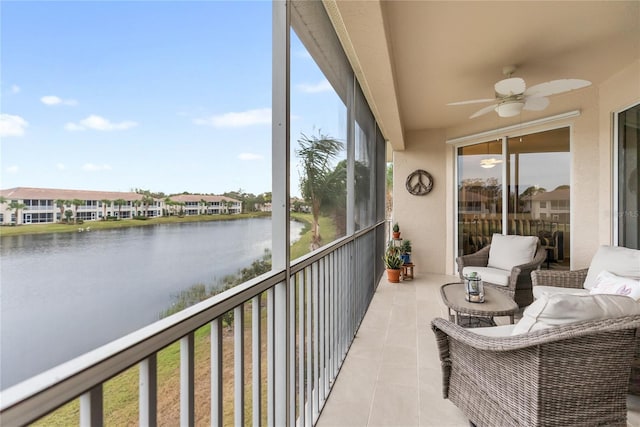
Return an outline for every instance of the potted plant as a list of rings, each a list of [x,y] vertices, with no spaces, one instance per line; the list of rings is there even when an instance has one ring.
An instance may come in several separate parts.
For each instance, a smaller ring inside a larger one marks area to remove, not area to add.
[[[399,250],[397,247],[390,245],[385,252],[383,259],[387,273],[388,281],[392,283],[400,283],[400,276],[402,265],[402,260],[400,257]]]
[[[399,224],[396,222],[393,226],[392,230],[393,230],[392,236],[393,234],[393,239],[399,239],[401,234],[400,231]]]
[[[410,240],[404,240],[401,245],[400,248],[401,257],[403,261],[403,264],[407,264],[411,263],[411,257],[410,259],[412,249],[411,242]]]

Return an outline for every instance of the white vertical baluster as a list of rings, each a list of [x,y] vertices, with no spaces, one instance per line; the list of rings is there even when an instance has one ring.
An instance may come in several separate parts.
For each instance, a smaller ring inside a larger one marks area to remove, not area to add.
[[[194,333],[192,332],[180,339],[180,427],[190,427],[194,425]]]
[[[211,354],[211,393],[211,418],[210,425],[216,427],[221,427],[223,424],[223,406],[222,402],[223,382],[223,375],[222,364],[223,357],[222,336],[222,320],[219,316],[211,322],[211,336],[210,340]]]
[[[102,384],[100,384],[80,396],[80,427],[101,427],[103,424],[103,393]]]
[[[312,292],[313,304],[313,355],[313,402],[314,402],[313,407],[313,423],[315,423],[319,414],[319,398],[318,394],[319,390],[319,313],[318,305],[319,277],[320,268],[317,262],[312,265],[313,278],[312,282],[313,288]]]
[[[153,426],[157,424],[157,353],[155,353],[139,363],[139,422],[140,426]]]
[[[307,392],[306,393],[306,410],[307,408],[306,422],[309,426],[313,425],[313,392],[312,388],[313,382],[313,371],[312,360],[313,358],[312,345],[312,274],[311,267],[307,267],[305,270],[306,306],[306,366],[305,379]]]
[[[253,427],[259,427],[261,423],[261,346],[262,342],[261,337],[261,295],[257,295],[252,300],[252,417]]]
[[[274,350],[275,352],[274,315],[274,288],[269,288],[267,291],[267,414],[268,418],[267,422],[268,426],[273,427],[275,426],[275,381],[274,377],[275,363]]]
[[[244,303],[234,308],[234,425],[239,426],[244,426],[244,322]]]
[[[298,300],[298,326],[299,330],[298,349],[298,395],[299,427],[304,427],[306,423],[305,413],[305,304],[305,294],[306,282],[304,272],[298,273],[297,278],[302,280],[297,280]]]

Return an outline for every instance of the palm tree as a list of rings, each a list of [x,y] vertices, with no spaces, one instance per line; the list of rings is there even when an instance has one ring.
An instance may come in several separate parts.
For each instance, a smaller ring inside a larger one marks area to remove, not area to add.
[[[65,211],[65,205],[71,204],[70,203],[70,201],[62,199],[57,199],[56,201],[55,199],[56,208],[57,206],[60,210],[60,222],[63,219]]]
[[[121,219],[121,207],[127,203],[126,200],[122,199],[117,199],[113,201],[114,205],[118,207],[118,219]]]
[[[200,201],[201,206],[202,204],[203,209],[202,213],[205,214],[206,214],[207,210],[207,204],[206,200],[202,199]]]
[[[74,216],[76,224],[78,220],[77,214],[77,211],[78,207],[85,204],[85,201],[83,200],[77,199],[73,199],[71,202],[71,203],[74,207]]]
[[[6,210],[15,210],[15,221],[16,225],[19,223],[18,218],[19,218],[18,214],[20,210],[26,207],[26,205],[22,203],[20,203],[16,200],[14,200],[9,203]]]
[[[164,200],[165,205],[167,206],[166,210],[167,212],[167,216],[173,215],[175,212],[174,213],[175,205],[176,203],[169,198],[171,197],[166,197]]]
[[[313,219],[311,249],[314,250],[320,247],[321,239],[319,228],[319,217],[323,200],[328,200],[333,198],[331,194],[336,187],[330,183],[335,179],[331,163],[343,149],[343,143],[319,132],[318,137],[314,136],[308,137],[303,133],[298,141],[300,147],[295,151],[302,162],[300,185],[301,192],[304,198],[311,206],[311,211]]]
[[[148,217],[148,210],[150,205],[154,203],[155,200],[150,193],[144,195],[141,202],[144,205],[145,217]]]
[[[134,207],[134,215],[137,216],[138,216],[138,209],[142,204],[142,200],[134,200],[132,203]]]
[[[107,218],[107,212],[106,214],[107,207],[111,205],[111,200],[107,199],[102,199],[101,201],[103,208],[103,219],[106,220]]]

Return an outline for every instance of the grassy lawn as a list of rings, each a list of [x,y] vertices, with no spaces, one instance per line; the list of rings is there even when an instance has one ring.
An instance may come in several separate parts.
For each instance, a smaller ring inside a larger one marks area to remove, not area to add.
[[[112,221],[86,221],[82,224],[65,224],[61,223],[51,224],[32,224],[13,226],[0,226],[0,236],[5,236],[69,232],[76,232],[81,228],[85,229],[89,227],[94,230],[146,226],[150,226],[160,224],[167,224],[212,221],[233,220],[247,218],[270,217],[270,213],[254,212],[255,213],[235,214],[205,215],[196,215],[180,217],[174,216],[151,218],[144,220],[127,219]]]
[[[104,383],[104,426],[119,426],[138,425],[138,366],[136,365]],[[179,425],[179,397],[180,345],[178,341],[158,352],[157,378],[158,418],[158,425]],[[210,325],[205,325],[195,332],[195,409],[196,425],[208,425],[210,413]],[[233,367],[233,328],[226,326],[223,332],[223,391],[224,425],[233,425],[233,384],[234,380]],[[245,368],[244,372],[245,384],[245,424],[251,425],[251,304],[245,304]],[[79,402],[77,398],[33,425],[40,426],[60,426],[79,425]],[[308,253],[311,240],[311,226],[312,216],[308,214],[292,213],[292,219],[305,223],[301,238],[291,246],[291,259],[295,259]],[[261,311],[262,326],[261,331],[261,374],[263,387],[261,391],[263,404],[262,417],[266,425],[266,311],[264,295]],[[336,229],[331,219],[322,217],[319,222],[324,244],[335,240]],[[218,219],[231,219],[224,216],[212,216]],[[43,226],[22,226],[10,228],[35,227],[39,228]],[[136,222],[133,220],[117,222]],[[240,215],[233,215],[234,220]],[[203,216],[208,220],[211,216]],[[144,223],[152,221],[138,221]]]

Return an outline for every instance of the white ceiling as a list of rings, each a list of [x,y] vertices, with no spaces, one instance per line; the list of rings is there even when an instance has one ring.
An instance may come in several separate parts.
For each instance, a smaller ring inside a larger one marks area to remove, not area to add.
[[[529,86],[555,79],[578,78],[592,81],[593,87],[550,97],[551,105],[543,112],[524,112],[514,120],[525,121],[547,115],[555,108],[579,108],[579,92],[591,90],[617,72],[640,58],[640,1],[475,1],[323,0],[327,10],[385,134],[395,149],[404,148],[404,136],[408,131],[441,128],[450,130],[470,125],[486,129],[509,124],[508,119],[500,119],[492,112],[480,118],[469,119],[470,114],[489,104],[446,106],[450,102],[494,97],[494,82],[503,79],[502,68],[508,64],[518,66],[514,76],[522,77]]]

